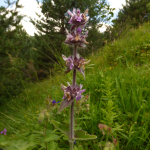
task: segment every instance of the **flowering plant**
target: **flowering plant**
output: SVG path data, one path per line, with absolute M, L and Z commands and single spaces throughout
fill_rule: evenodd
M 85 64 L 87 64 L 91 61 L 90 60 L 86 62 L 85 63 L 85 59 L 79 56 L 79 54 L 77 54 L 77 56 L 73 58 L 73 56 L 69 56 L 68 58 L 64 55 L 62 55 L 63 58 L 66 62 L 66 66 L 67 70 L 64 72 L 66 73 L 70 72 L 73 68 L 77 68 L 75 69 L 78 70 L 84 77 L 85 78 L 84 70 L 85 68 Z
M 7 135 L 6 134 L 7 131 L 5 127 L 4 130 L 3 129 L 0 133 L 1 134 Z
M 66 134 L 69 138 L 70 146 L 70 150 L 73 150 L 74 142 L 75 144 L 76 140 L 86 140 L 98 138 L 94 135 L 87 135 L 85 131 L 79 130 L 74 131 L 74 100 L 78 101 L 81 100 L 82 94 L 85 90 L 86 89 L 82 89 L 83 85 L 80 84 L 80 86 L 76 84 L 76 70 L 80 72 L 84 77 L 85 78 L 84 70 L 85 68 L 85 64 L 89 63 L 91 61 L 90 60 L 86 62 L 84 58 L 79 56 L 79 54 L 77 54 L 77 47 L 86 47 L 86 43 L 87 45 L 88 43 L 86 40 L 87 35 L 88 37 L 88 32 L 87 32 L 84 34 L 81 33 L 83 28 L 84 28 L 88 21 L 89 17 L 86 17 L 87 12 L 88 14 L 88 8 L 84 13 L 80 13 L 80 11 L 78 8 L 77 11 L 74 7 L 73 12 L 73 13 L 70 11 L 68 11 L 68 13 L 71 17 L 68 23 L 69 23 L 72 25 L 70 30 L 70 34 L 67 29 L 66 31 L 67 37 L 64 43 L 74 47 L 74 51 L 72 56 L 67 57 L 64 55 L 62 55 L 63 58 L 66 63 L 66 68 L 67 68 L 65 72 L 66 73 L 70 72 L 72 69 L 73 73 L 73 81 L 71 85 L 68 81 L 68 86 L 61 85 L 61 89 L 62 89 L 64 93 L 63 100 L 60 105 L 58 112 L 59 113 L 65 108 L 71 105 L 70 118 L 70 127 L 68 126 L 63 125 L 60 123 L 53 120 L 52 122 L 54 126 L 62 132 Z

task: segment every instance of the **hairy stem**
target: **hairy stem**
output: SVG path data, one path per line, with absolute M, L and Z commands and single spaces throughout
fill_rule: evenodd
M 73 150 L 74 144 L 74 142 L 72 141 L 70 141 L 70 150 Z
M 70 121 L 70 150 L 73 150 L 74 142 L 73 140 L 74 136 L 74 100 L 71 105 Z M 76 78 L 76 70 L 74 67 L 73 72 L 73 88 L 75 86 Z M 77 53 L 77 47 L 75 44 L 74 49 L 74 57 L 76 57 Z
M 44 132 L 46 138 L 46 134 L 47 128 L 48 118 L 46 119 L 46 123 L 45 134 Z M 45 142 L 46 148 L 46 150 L 48 150 L 47 146 L 47 142 Z

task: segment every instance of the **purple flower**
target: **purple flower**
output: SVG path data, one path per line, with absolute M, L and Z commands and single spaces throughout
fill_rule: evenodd
M 81 30 L 82 32 L 81 28 L 78 28 L 77 30 L 77 34 L 81 34 Z
M 82 85 L 78 86 L 79 85 L 75 84 L 74 88 L 72 84 L 71 86 L 68 81 L 68 87 L 66 87 L 63 85 L 61 85 L 61 89 L 64 91 L 64 95 L 63 99 L 67 98 L 67 101 L 70 101 L 74 99 L 72 98 L 76 98 L 76 100 L 80 100 L 81 98 L 81 92 L 82 94 L 85 90 L 86 89 L 81 90 L 83 86 Z
M 64 108 L 68 106 L 73 102 L 74 98 L 78 101 L 79 100 L 80 100 L 82 95 L 81 94 L 86 90 L 84 89 L 82 90 L 83 85 L 77 86 L 79 85 L 75 84 L 74 88 L 72 84 L 71 86 L 69 82 L 68 83 L 67 81 L 68 85 L 67 87 L 63 85 L 61 85 L 61 88 L 64 92 L 63 100 L 64 99 L 60 106 L 59 111 L 58 109 L 58 113 L 62 111 Z
M 6 135 L 6 133 L 7 131 L 5 127 L 4 130 L 0 132 L 0 134 L 2 134 Z
M 62 102 L 60 101 L 56 102 L 54 99 L 52 102 L 53 107 L 56 103 Z
M 66 65 L 67 69 L 65 72 L 66 73 L 70 72 L 73 68 L 76 68 L 84 77 L 85 78 L 84 72 L 85 66 L 85 64 L 89 63 L 90 61 L 90 60 L 86 62 L 85 61 L 85 59 L 84 58 L 79 56 L 79 54 L 77 54 L 77 55 L 74 59 L 73 56 L 69 56 L 68 58 L 64 55 L 62 55 L 63 59 L 66 61 Z
M 80 47 L 85 47 L 86 46 L 85 43 L 88 44 L 87 40 L 86 42 L 86 37 L 88 36 L 88 32 L 85 33 L 85 35 L 81 35 L 81 30 L 82 32 L 81 28 L 78 28 L 77 31 L 72 31 L 70 34 L 67 29 L 66 31 L 67 35 L 67 37 L 64 43 L 65 43 L 72 46 L 72 45 L 76 45 Z
M 73 25 L 71 29 L 71 31 L 74 30 L 75 26 L 79 27 L 79 26 L 83 27 L 87 24 L 89 17 L 86 17 L 87 12 L 88 14 L 88 10 L 87 8 L 85 12 L 81 14 L 80 11 L 80 9 L 77 9 L 77 11 L 74 7 L 73 12 L 73 13 L 68 10 L 68 13 L 71 17 L 68 23 L 72 24 Z

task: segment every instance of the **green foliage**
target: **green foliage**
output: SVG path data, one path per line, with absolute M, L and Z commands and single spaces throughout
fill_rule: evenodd
M 75 135 L 74 139 L 77 140 L 92 140 L 97 138 L 98 137 L 94 135 L 90 135 L 86 133 L 86 131 L 81 130 L 77 130 L 75 131 Z
M 113 25 L 113 29 L 112 27 L 109 29 L 109 38 L 106 39 L 112 41 L 116 39 L 121 38 L 129 31 L 134 29 L 138 27 L 145 22 L 147 22 L 149 19 L 149 0 L 127 0 L 125 5 L 122 6 L 124 7 L 120 10 L 116 19 L 112 20 Z M 106 32 L 105 32 L 106 36 L 108 33 Z
M 75 125 L 75 130 L 86 130 L 89 134 L 96 135 L 98 139 L 83 141 L 76 141 L 75 150 L 90 149 L 114 149 L 118 150 L 120 149 L 127 150 L 131 149 L 136 150 L 148 150 L 150 146 L 149 140 L 150 130 L 149 132 L 150 112 L 149 114 L 150 106 L 150 80 L 149 76 L 150 66 L 150 60 L 147 56 L 149 52 L 149 35 L 150 27 L 148 23 L 146 23 L 138 29 L 134 29 L 126 34 L 122 39 L 115 41 L 111 44 L 109 44 L 89 58 L 93 64 L 93 68 L 86 68 L 86 80 L 84 80 L 82 76 L 78 75 L 77 83 L 81 83 L 85 87 L 88 97 L 84 96 L 81 100 L 75 103 L 76 120 Z M 15 98 L 4 108 L 0 114 L 0 131 L 6 128 L 8 131 L 6 136 L 2 135 L 0 137 L 0 142 L 3 149 L 7 147 L 9 142 L 13 141 L 18 141 L 22 138 L 22 143 L 28 142 L 36 140 L 42 144 L 37 144 L 35 148 L 30 148 L 34 150 L 39 149 L 46 149 L 46 145 L 41 142 L 45 139 L 43 136 L 43 126 L 45 130 L 46 125 L 44 122 L 39 124 L 38 121 L 39 111 L 41 112 L 46 109 L 43 106 L 43 100 L 46 100 L 50 93 L 52 98 L 58 101 L 62 99 L 63 94 L 60 88 L 60 84 L 71 80 L 72 74 L 70 73 L 65 76 L 61 73 L 55 71 L 55 77 L 52 77 L 44 81 L 31 84 L 22 94 Z M 53 147 L 56 149 L 69 149 L 69 142 L 66 141 L 67 137 L 68 136 L 53 127 L 57 126 L 61 129 L 65 127 L 62 124 L 68 123 L 68 118 L 70 114 L 69 109 L 63 110 L 61 114 L 56 114 L 60 104 L 58 103 L 49 109 L 50 117 L 45 117 L 44 121 L 48 121 L 47 128 L 51 130 L 46 132 L 48 133 L 48 148 Z M 103 130 L 98 127 L 99 123 L 103 123 L 104 127 Z M 68 126 L 64 130 L 69 131 Z M 59 136 L 58 140 L 55 139 Z M 51 141 L 52 139 L 56 141 Z
M 69 136 L 69 125 L 64 125 L 54 120 L 52 120 L 51 123 L 58 129 L 63 133 L 68 136 Z
M 150 4 L 149 2 L 146 6 L 148 10 L 149 13 L 150 11 Z
M 75 146 L 74 150 L 84 150 L 82 146 L 83 145 L 79 145 L 79 147 L 77 147 Z
M 18 88 L 15 87 L 20 86 L 21 89 L 20 82 L 20 80 L 18 81 L 20 78 L 18 70 L 11 65 L 12 60 L 9 59 L 9 56 L 16 54 L 17 56 L 17 52 L 19 55 L 20 46 L 17 40 L 15 39 L 19 39 L 17 37 L 17 33 L 20 29 L 21 31 L 21 26 L 19 26 L 19 24 L 23 16 L 18 15 L 18 13 L 17 11 L 9 10 L 3 7 L 0 7 L 0 39 L 1 37 L 0 44 L 0 65 L 1 63 L 0 72 L 0 85 L 2 90 L 1 90 L 0 94 L 1 100 L 0 98 L 0 103 L 4 102 L 5 97 L 11 97 L 12 93 L 10 93 L 11 91 L 16 94 L 20 92 L 19 91 Z M 20 7 L 18 4 L 19 1 L 16 2 L 16 7 Z M 10 18 L 5 16 L 9 14 L 10 14 Z M 16 27 L 15 28 L 13 31 L 12 27 Z M 14 18 L 17 17 L 17 19 Z
M 16 7 L 16 8 L 15 10 L 4 8 L 6 7 L 0 7 L 0 59 L 0 65 L 1 63 L 0 72 L 0 85 L 1 89 L 0 94 L 0 103 L 5 103 L 6 98 L 7 100 L 11 98 L 19 93 L 24 89 L 23 80 L 24 78 L 32 80 L 37 80 L 37 76 L 36 71 L 34 67 L 34 63 L 36 60 L 36 54 L 35 50 L 32 49 L 34 45 L 33 42 L 34 40 L 28 36 L 25 30 L 23 30 L 21 25 L 19 24 L 23 16 L 17 14 L 20 13 L 16 10 L 18 8 L 22 8 L 19 4 L 18 6 L 19 0 L 15 3 Z M 9 5 L 9 0 L 8 2 L 8 7 L 10 7 L 11 3 Z M 8 16 L 9 13 L 9 18 Z
M 149 13 L 148 12 L 148 11 L 147 7 L 146 7 L 149 2 L 149 0 L 136 1 L 134 0 L 128 0 L 130 1 L 126 1 L 126 5 L 124 5 L 122 10 L 118 13 L 118 18 L 116 20 L 117 24 L 122 23 L 120 22 L 124 23 L 129 21 L 134 27 L 137 27 L 141 22 L 142 24 L 145 14 Z

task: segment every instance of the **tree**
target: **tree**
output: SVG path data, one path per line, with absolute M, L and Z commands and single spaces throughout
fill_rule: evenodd
M 33 54 L 31 53 L 35 52 L 31 49 L 33 45 L 28 35 L 25 30 L 23 30 L 21 25 L 20 24 L 21 21 L 23 17 L 22 15 L 19 15 L 17 9 L 22 7 L 23 6 L 19 5 L 19 0 L 16 0 L 18 1 L 12 3 L 11 4 L 9 0 L 7 0 L 8 7 L 4 7 L 0 7 L 0 67 L 0 89 L 1 87 L 0 94 L 0 103 L 4 102 L 4 100 L 16 95 L 19 94 L 23 87 L 22 80 L 24 76 L 25 78 L 24 68 L 27 68 L 27 60 L 29 61 L 33 59 Z M 10 9 L 9 5 L 10 6 L 14 4 L 15 5 L 15 9 L 14 10 Z
M 137 27 L 141 22 L 142 24 L 144 20 L 144 16 L 148 13 L 148 9 L 147 5 L 149 2 L 149 0 L 126 0 L 126 5 L 124 5 L 122 10 L 120 10 L 120 13 L 119 11 L 118 16 L 116 20 L 115 19 L 115 24 L 119 24 L 130 23 L 132 26 Z

